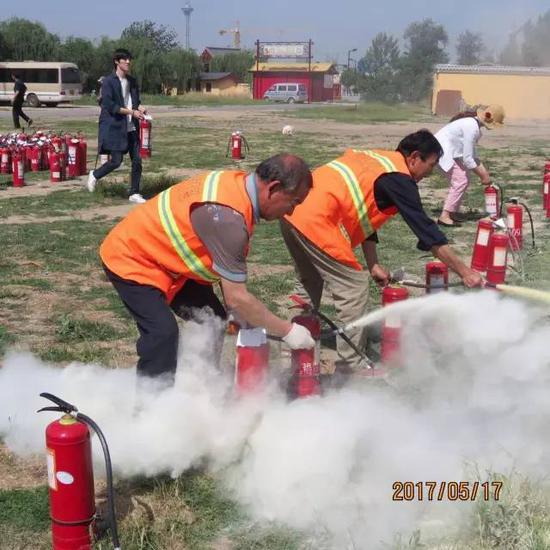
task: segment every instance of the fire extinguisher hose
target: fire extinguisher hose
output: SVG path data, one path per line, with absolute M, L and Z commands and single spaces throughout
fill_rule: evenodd
M 292 295 L 291 299 L 301 307 L 310 311 L 320 318 L 330 327 L 331 331 L 321 331 L 320 340 L 332 338 L 335 334 L 339 335 L 342 339 L 362 360 L 366 362 L 367 367 L 370 369 L 374 368 L 374 362 L 363 352 L 356 346 L 346 333 L 327 316 L 315 307 L 296 295 Z
M 39 395 L 51 401 L 57 406 L 44 407 L 37 412 L 48 411 L 62 412 L 72 415 L 78 420 L 89 426 L 97 435 L 103 451 L 105 462 L 108 498 L 109 524 L 114 550 L 120 550 L 120 545 L 116 520 L 114 494 L 112 468 L 110 454 L 105 436 L 95 421 L 86 415 L 79 412 L 75 406 L 50 393 L 44 392 Z
M 109 523 L 114 550 L 120 550 L 120 545 L 116 520 L 113 481 L 112 466 L 110 454 L 105 436 L 95 421 L 83 413 L 77 412 L 75 417 L 89 426 L 97 435 L 103 451 L 105 462 L 108 499 L 108 503 Z

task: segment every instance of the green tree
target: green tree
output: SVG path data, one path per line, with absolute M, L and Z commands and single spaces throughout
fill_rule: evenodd
M 10 60 L 18 61 L 29 60 L 40 61 L 55 60 L 57 54 L 60 41 L 58 36 L 47 31 L 45 27 L 40 23 L 16 17 L 0 22 L 0 34 L 3 38 L 5 43 L 5 48 Z
M 98 79 L 102 76 L 106 75 L 113 71 L 112 55 L 114 51 L 118 46 L 118 41 L 103 36 L 95 43 L 94 56 L 89 71 L 87 80 L 90 84 L 91 89 L 99 90 L 99 86 Z
M 418 101 L 426 98 L 432 86 L 433 72 L 435 64 L 448 62 L 449 58 L 445 50 L 448 40 L 448 36 L 443 26 L 435 23 L 432 19 L 424 19 L 423 21 L 411 23 L 404 32 L 404 38 L 406 49 L 405 54 L 400 57 L 400 83 L 402 99 L 410 101 Z
M 69 36 L 59 47 L 58 52 L 58 60 L 77 64 L 81 72 L 84 92 L 88 92 L 95 88 L 97 77 L 94 78 L 92 71 L 94 64 L 95 53 L 95 48 L 92 42 L 86 39 Z
M 239 82 L 246 82 L 251 83 L 251 75 L 249 71 L 254 62 L 254 52 L 250 50 L 243 50 L 241 51 L 213 57 L 210 64 L 210 70 L 213 72 L 230 72 L 235 74 Z
M 468 30 L 459 35 L 456 46 L 457 58 L 458 64 L 465 65 L 473 65 L 477 64 L 481 61 L 484 49 L 483 39 L 481 33 L 474 33 Z
M 537 19 L 535 23 L 529 21 L 523 29 L 524 41 L 521 49 L 522 55 L 522 60 L 524 65 L 533 66 L 550 66 L 550 10 Z
M 391 103 L 396 102 L 399 98 L 400 87 L 399 82 L 399 66 L 400 53 L 397 39 L 385 33 L 380 33 L 375 36 L 364 57 L 358 61 L 358 72 L 365 76 L 357 81 L 358 90 L 365 99 L 382 101 Z
M 357 70 L 351 69 L 346 68 L 342 71 L 340 79 L 341 84 L 344 88 L 351 89 L 353 92 L 358 91 L 358 78 L 359 74 Z
M 516 34 L 510 35 L 510 37 L 506 45 L 499 55 L 499 62 L 504 65 L 522 65 L 522 59 L 521 50 L 517 40 Z
M 163 25 L 159 25 L 149 20 L 146 20 L 132 23 L 122 31 L 121 37 L 121 41 L 132 40 L 146 40 L 148 44 L 152 47 L 155 53 L 163 53 L 177 47 L 176 32 L 172 29 Z
M 118 45 L 126 48 L 133 54 L 132 73 L 136 78 L 139 86 L 143 92 L 154 93 L 161 93 L 163 86 L 162 75 L 167 72 L 166 55 L 172 49 L 177 47 L 176 32 L 164 26 L 147 20 L 139 22 L 134 22 L 123 30 Z
M 178 47 L 170 50 L 166 55 L 161 78 L 163 91 L 172 88 L 177 88 L 178 91 L 189 91 L 192 87 L 194 82 L 198 77 L 201 65 L 200 60 L 196 53 L 192 50 L 188 50 L 182 47 Z

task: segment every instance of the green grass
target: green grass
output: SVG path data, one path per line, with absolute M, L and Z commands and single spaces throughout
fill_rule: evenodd
M 6 348 L 10 345 L 15 342 L 15 337 L 11 334 L 8 331 L 4 326 L 0 325 L 0 358 L 5 352 Z M 4 299 L 1 296 L 0 299 Z
M 427 105 L 418 105 L 404 104 L 390 105 L 378 102 L 362 102 L 355 104 L 347 104 L 318 107 L 314 109 L 307 108 L 297 109 L 293 111 L 288 111 L 286 115 L 299 118 L 320 119 L 328 119 L 345 123 L 372 123 L 433 120 Z
M 86 319 L 76 319 L 67 313 L 58 318 L 56 322 L 57 326 L 55 332 L 57 341 L 61 343 L 87 342 L 117 340 L 120 335 L 114 327 L 106 323 L 102 323 L 97 321 L 90 321 Z
M 0 219 L 15 215 L 20 216 L 57 216 L 66 215 L 77 210 L 82 210 L 91 208 L 97 206 L 108 206 L 119 202 L 95 193 L 86 193 L 79 189 L 72 190 L 59 190 L 43 196 L 23 196 L 0 201 Z
M 4 490 L 0 490 L 0 528 L 9 526 L 17 530 L 31 531 L 33 532 L 42 531 L 48 529 L 50 524 L 48 504 L 48 491 L 46 487 L 41 487 L 34 489 L 14 490 L 8 491 Z

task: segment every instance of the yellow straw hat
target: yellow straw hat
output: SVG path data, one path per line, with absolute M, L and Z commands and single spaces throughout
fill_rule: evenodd
M 488 128 L 491 129 L 502 125 L 505 117 L 505 113 L 503 107 L 497 104 L 493 104 L 495 105 L 490 105 L 485 108 L 481 108 L 477 109 L 477 116 L 481 123 Z

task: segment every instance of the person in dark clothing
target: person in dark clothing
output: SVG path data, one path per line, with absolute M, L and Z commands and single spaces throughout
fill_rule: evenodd
M 90 192 L 94 191 L 97 181 L 110 173 L 120 166 L 124 154 L 129 153 L 131 160 L 131 177 L 129 195 L 129 202 L 144 203 L 145 199 L 140 193 L 140 185 L 142 169 L 139 138 L 139 121 L 145 117 L 147 110 L 141 104 L 139 89 L 136 80 L 129 75 L 132 56 L 128 50 L 118 48 L 113 55 L 114 72 L 102 78 L 100 97 L 101 111 L 99 121 L 98 144 L 98 150 L 100 154 L 110 153 L 110 160 L 95 170 L 90 171 L 85 185 Z
M 348 150 L 339 158 L 313 171 L 313 189 L 303 203 L 281 222 L 281 230 L 288 249 L 295 263 L 299 281 L 298 292 L 311 300 L 314 307 L 319 307 L 324 286 L 328 287 L 334 301 L 338 322 L 344 326 L 367 312 L 369 274 L 380 287 L 389 283 L 389 274 L 378 262 L 376 248 L 378 241 L 377 230 L 399 212 L 418 239 L 417 249 L 430 252 L 460 276 L 467 287 L 481 286 L 483 278 L 463 263 L 451 249 L 445 236 L 423 209 L 417 183 L 432 172 L 442 153 L 442 147 L 428 130 L 421 130 L 403 138 L 395 151 L 373 150 Z M 337 338 L 337 349 L 340 361 L 348 368 L 359 370 L 364 366 L 351 347 Z M 364 350 L 366 343 L 366 329 L 360 329 L 350 334 L 353 343 Z M 354 248 L 361 246 L 369 272 L 365 271 L 355 256 Z
M 33 120 L 23 112 L 22 108 L 27 88 L 19 74 L 13 73 L 12 72 L 11 77 L 14 82 L 14 95 L 12 99 L 12 113 L 14 128 L 18 129 L 21 128 L 19 120 L 20 117 L 26 121 L 29 127 L 33 124 Z

